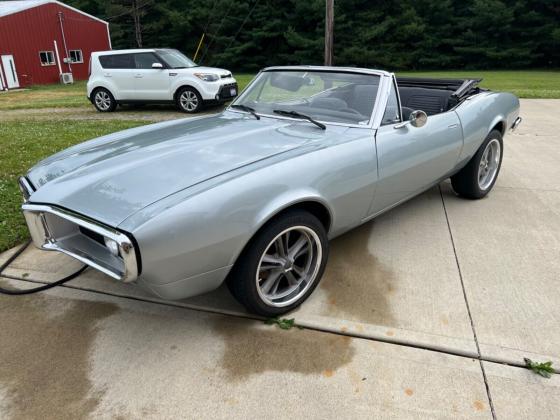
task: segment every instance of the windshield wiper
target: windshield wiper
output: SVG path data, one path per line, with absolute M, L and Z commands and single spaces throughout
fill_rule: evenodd
M 278 110 L 274 110 L 272 111 L 276 114 L 293 117 L 293 118 L 297 118 L 304 119 L 314 124 L 323 130 L 327 129 L 325 125 L 317 121 L 311 117 L 307 115 L 294 111 Z
M 260 120 L 260 116 L 257 114 L 255 109 L 249 106 L 240 104 L 233 104 L 235 105 L 230 105 L 231 108 L 235 108 L 238 109 L 251 113 L 257 120 Z

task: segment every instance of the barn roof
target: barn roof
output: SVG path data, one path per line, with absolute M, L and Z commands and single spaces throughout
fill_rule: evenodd
M 90 18 L 107 24 L 107 22 L 73 7 L 67 5 L 61 2 L 54 0 L 12 0 L 8 1 L 0 1 L 0 17 L 6 16 L 49 3 L 53 3 L 65 7 Z

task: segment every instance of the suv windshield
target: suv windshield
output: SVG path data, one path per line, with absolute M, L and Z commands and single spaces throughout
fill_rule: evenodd
M 187 68 L 195 67 L 199 66 L 183 54 L 177 50 L 157 50 L 158 56 L 169 66 L 167 67 L 175 69 L 182 68 Z
M 273 70 L 260 73 L 258 77 L 233 104 L 251 107 L 259 114 L 275 115 L 275 111 L 294 111 L 311 117 L 319 121 L 367 125 L 370 120 L 377 94 L 380 77 L 376 75 L 329 71 L 304 71 Z

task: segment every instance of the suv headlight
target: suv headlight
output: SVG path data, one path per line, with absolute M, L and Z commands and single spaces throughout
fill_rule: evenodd
M 219 76 L 217 74 L 205 73 L 194 73 L 195 76 L 204 81 L 209 82 L 213 82 L 219 80 Z

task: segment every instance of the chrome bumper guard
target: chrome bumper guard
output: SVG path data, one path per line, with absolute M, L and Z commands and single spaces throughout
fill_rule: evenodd
M 104 273 L 117 280 L 128 282 L 134 281 L 138 275 L 138 267 L 134 245 L 128 236 L 112 228 L 103 225 L 91 219 L 54 206 L 24 203 L 22 208 L 34 245 L 41 249 L 61 252 L 82 262 Z M 106 243 L 114 240 L 117 246 L 112 252 Z
M 511 131 L 514 131 L 519 125 L 522 121 L 522 119 L 521 117 L 517 117 L 513 123 L 511 127 Z

